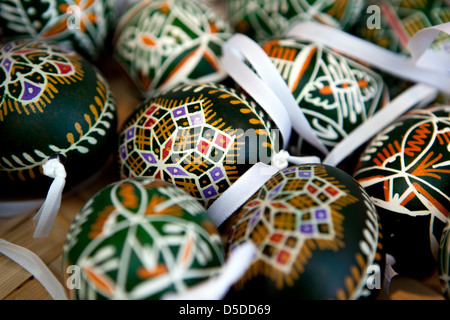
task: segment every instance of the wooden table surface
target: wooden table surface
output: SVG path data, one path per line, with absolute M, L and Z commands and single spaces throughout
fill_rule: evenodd
M 37 254 L 47 265 L 56 277 L 63 283 L 62 256 L 62 249 L 70 224 L 75 216 L 85 203 L 98 191 L 108 184 L 116 180 L 117 174 L 114 170 L 111 159 L 107 164 L 99 177 L 89 185 L 78 191 L 64 196 L 59 214 L 56 218 L 52 231 L 48 237 L 39 239 L 32 238 L 34 227 L 32 221 L 35 211 L 11 218 L 0 218 L 0 237 L 15 244 L 25 247 Z M 52 299 L 42 285 L 24 269 L 8 258 L 0 254 L 0 300 L 48 300 Z M 392 281 L 389 295 L 383 293 L 379 296 L 379 300 L 443 300 L 439 284 L 439 279 L 437 273 L 428 279 L 421 281 L 398 276 Z M 129 83 L 125 81 L 115 65 L 104 70 L 116 99 L 117 105 L 119 128 L 140 101 L 138 97 L 133 94 L 134 90 Z

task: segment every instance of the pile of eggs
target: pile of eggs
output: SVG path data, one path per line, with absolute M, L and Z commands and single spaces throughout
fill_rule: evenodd
M 80 287 L 68 290 L 71 299 L 163 299 L 167 293 L 183 293 L 220 275 L 227 260 L 243 243 L 254 243 L 254 261 L 239 280 L 231 285 L 224 299 L 244 301 L 249 296 L 277 299 L 376 299 L 383 287 L 387 253 L 396 259 L 395 270 L 400 274 L 421 280 L 439 272 L 448 299 L 449 249 L 448 242 L 450 137 L 450 106 L 436 104 L 411 111 L 393 122 L 353 155 L 357 167 L 335 167 L 319 163 L 291 164 L 271 176 L 220 225 L 215 225 L 208 209 L 258 162 L 268 165 L 285 144 L 299 155 L 323 156 L 294 131 L 287 142 L 269 112 L 230 78 L 221 60 L 222 45 L 236 33 L 243 33 L 259 44 L 282 77 L 316 135 L 329 151 L 386 105 L 395 90 L 385 83 L 385 74 L 322 44 L 285 37 L 285 32 L 298 21 L 315 21 L 350 33 L 400 53 L 404 37 L 385 27 L 373 33 L 363 27 L 367 5 L 377 2 L 361 0 L 307 1 L 245 1 L 167 0 L 118 1 L 96 0 L 75 2 L 54 0 L 50 1 L 3 1 L 0 5 L 0 149 L 0 201 L 23 201 L 45 197 L 52 180 L 43 174 L 42 165 L 55 156 L 60 156 L 67 172 L 65 192 L 75 190 L 94 177 L 113 157 L 116 180 L 95 194 L 73 219 L 63 250 L 63 269 L 76 265 L 81 269 Z M 121 121 L 114 96 L 104 75 L 110 64 L 115 64 L 141 103 Z M 397 0 L 381 8 L 396 13 L 403 24 L 411 14 Z M 434 19 L 430 5 L 413 9 L 432 25 L 447 21 Z M 435 47 L 445 46 L 446 38 L 439 38 Z M 450 8 L 442 4 L 438 11 L 447 12 Z

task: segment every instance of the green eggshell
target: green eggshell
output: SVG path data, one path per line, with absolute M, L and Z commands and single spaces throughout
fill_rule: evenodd
M 0 3 L 0 27 L 3 31 L 3 37 L 8 38 L 17 38 L 21 37 L 58 42 L 63 45 L 75 50 L 82 54 L 87 58 L 95 60 L 99 58 L 105 48 L 105 42 L 109 33 L 113 17 L 115 16 L 113 2 L 106 0 L 76 1 L 52 0 L 43 1 L 35 0 L 5 0 Z
M 86 180 L 102 168 L 114 149 L 117 128 L 115 102 L 106 80 L 92 64 L 77 53 L 53 43 L 29 40 L 25 41 L 17 40 L 3 45 L 0 49 L 0 137 L 1 141 L 0 156 L 0 196 L 9 198 L 45 197 L 53 179 L 43 175 L 41 166 L 55 153 L 66 157 L 65 168 L 67 174 L 65 191 Z
M 63 265 L 66 283 L 71 283 L 69 294 L 71 299 L 123 299 L 137 300 L 152 299 L 159 299 L 167 292 L 182 292 L 192 286 L 218 274 L 224 261 L 224 253 L 219 234 L 204 208 L 193 198 L 183 191 L 164 181 L 141 177 L 115 182 L 104 188 L 88 201 L 75 218 L 70 227 L 63 250 Z
M 343 29 L 347 29 L 353 25 L 358 19 L 365 4 L 365 0 L 309 0 L 305 1 L 299 0 L 249 0 L 228 0 L 226 3 L 226 11 L 232 26 L 236 32 L 245 34 L 258 41 L 274 37 L 282 36 L 291 26 L 300 21 L 308 21 L 312 20 L 335 27 Z
M 436 271 L 440 237 L 449 215 L 450 201 L 448 196 L 450 192 L 450 153 L 448 147 L 450 143 L 450 106 L 435 106 L 424 109 L 412 110 L 392 123 L 372 140 L 361 155 L 358 167 L 353 176 L 363 186 L 372 199 L 377 208 L 385 234 L 385 250 L 396 259 L 394 268 L 399 274 L 416 278 L 424 278 Z
M 227 255 L 245 241 L 253 241 L 257 248 L 257 258 L 247 272 L 233 287 L 227 298 L 232 299 L 239 299 L 250 296 L 254 297 L 287 300 L 363 299 L 376 297 L 382 284 L 384 273 L 384 257 L 381 240 L 381 230 L 375 208 L 364 190 L 352 177 L 341 170 L 327 165 L 312 164 L 288 167 L 275 175 L 247 201 L 239 211 L 232 216 L 232 221 L 226 248 Z
M 450 22 L 450 5 L 444 0 L 429 0 L 427 1 L 415 0 L 406 1 L 402 0 L 392 0 L 388 1 L 372 0 L 367 4 L 376 6 L 376 10 L 368 10 L 362 14 L 352 33 L 394 52 L 409 54 L 407 44 L 414 34 L 421 29 L 440 24 Z M 431 47 L 437 50 L 443 50 L 450 51 L 450 37 L 443 33 L 436 38 Z M 377 22 L 380 25 L 373 25 Z
M 279 149 L 278 130 L 271 123 L 261 107 L 233 89 L 218 84 L 193 84 L 180 86 L 160 93 L 141 104 L 125 123 L 119 135 L 119 146 L 118 159 L 121 177 L 150 176 L 170 182 L 185 190 L 207 207 L 235 181 L 254 164 L 258 162 L 270 163 L 272 154 Z
M 440 283 L 443 295 L 448 300 L 450 300 L 450 221 L 448 221 L 446 226 L 443 231 L 440 241 L 439 251 L 438 256 L 438 271 L 440 278 Z
M 197 82 L 220 82 L 226 79 L 227 75 L 220 61 L 222 44 L 231 36 L 231 27 L 214 10 L 203 3 L 193 0 L 156 0 L 151 2 L 145 1 L 139 2 L 132 6 L 128 10 L 122 17 L 116 30 L 114 44 L 114 58 L 123 68 L 125 72 L 143 95 L 148 97 L 156 90 L 169 88 L 178 84 L 192 81 Z
M 363 65 L 317 43 L 308 43 L 293 39 L 280 39 L 271 40 L 263 43 L 262 47 L 282 76 L 316 135 L 322 141 L 326 148 L 330 150 L 361 124 L 374 115 L 387 101 L 387 93 L 385 85 L 380 75 Z M 289 145 L 299 146 L 295 153 L 318 153 L 307 142 L 297 135 L 293 135 Z

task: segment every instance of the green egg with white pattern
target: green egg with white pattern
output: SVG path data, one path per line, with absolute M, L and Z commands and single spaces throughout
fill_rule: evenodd
M 262 43 L 262 47 L 286 83 L 298 105 L 299 109 L 303 112 L 314 133 L 329 151 L 346 138 L 351 132 L 369 119 L 389 101 L 389 95 L 382 77 L 377 72 L 360 62 L 345 56 L 319 43 L 307 42 L 292 38 L 277 38 Z M 315 154 L 322 157 L 322 153 L 302 138 L 294 126 L 290 144 L 290 151 L 294 154 Z
M 142 96 L 148 97 L 156 91 L 169 88 L 185 82 L 220 82 L 226 79 L 227 75 L 221 63 L 221 46 L 231 35 L 231 28 L 226 20 L 221 17 L 215 9 L 202 1 L 192 0 L 157 0 L 153 1 L 138 1 L 132 4 L 121 17 L 115 32 L 113 42 L 113 56 Z
M 140 177 L 117 181 L 105 187 L 93 196 L 83 207 L 74 219 L 70 227 L 63 250 L 63 267 L 67 289 L 70 299 L 83 300 L 153 300 L 162 299 L 166 293 L 183 293 L 190 288 L 218 274 L 224 261 L 224 252 L 219 234 L 204 208 L 190 195 L 169 183 L 157 179 Z
M 92 178 L 103 168 L 111 155 L 115 141 L 117 124 L 115 99 L 107 81 L 94 65 L 77 53 L 57 43 L 31 40 L 18 40 L 1 44 L 0 49 L 0 138 L 1 142 L 0 155 L 0 197 L 4 200 L 18 200 L 44 198 L 53 180 L 42 173 L 42 166 L 54 155 L 62 156 L 67 175 L 65 189 L 68 192 Z

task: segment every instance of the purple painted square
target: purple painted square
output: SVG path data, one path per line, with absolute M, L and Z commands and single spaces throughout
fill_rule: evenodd
M 148 162 L 152 164 L 156 164 L 157 162 L 157 161 L 152 153 L 141 153 L 142 157 Z
M 283 185 L 281 184 L 280 184 L 276 187 L 269 193 L 268 198 L 271 199 L 275 197 L 279 192 Z
M 124 160 L 127 156 L 126 146 L 124 145 L 123 144 L 120 148 L 120 152 L 122 160 L 123 158 Z
M 250 223 L 250 227 L 253 227 L 258 220 L 259 217 L 261 213 L 261 210 L 258 210 L 254 216 L 252 218 Z
M 11 60 L 7 58 L 6 57 L 2 64 L 6 69 L 9 73 L 11 65 Z
M 167 171 L 169 171 L 172 175 L 179 176 L 188 176 L 188 175 L 183 169 L 176 167 L 167 167 Z
M 299 171 L 298 173 L 298 177 L 305 178 L 310 178 L 311 176 L 311 172 L 309 171 Z
M 214 181 L 216 181 L 224 177 L 224 175 L 220 167 L 215 167 L 210 171 L 210 175 Z
M 126 137 L 128 140 L 133 139 L 133 138 L 135 134 L 135 127 L 133 127 L 129 128 L 126 132 Z
M 327 210 L 323 209 L 319 209 L 315 211 L 315 218 L 318 220 L 325 220 L 327 217 Z
M 174 109 L 172 113 L 175 118 L 178 118 L 183 116 L 186 115 L 186 108 L 184 106 Z
M 4 48 L 3 50 L 6 52 L 10 51 L 12 49 L 13 45 L 11 43 L 7 43 Z
M 290 168 L 283 170 L 283 173 L 290 173 L 295 172 L 296 168 L 294 167 L 292 168 Z
M 203 190 L 203 193 L 206 198 L 210 198 L 216 196 L 217 194 L 217 193 L 213 186 L 211 186 Z
M 313 232 L 313 228 L 312 224 L 302 224 L 300 227 L 300 232 L 303 233 L 311 234 Z

